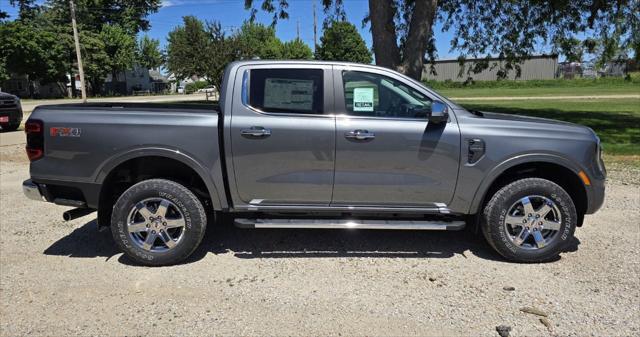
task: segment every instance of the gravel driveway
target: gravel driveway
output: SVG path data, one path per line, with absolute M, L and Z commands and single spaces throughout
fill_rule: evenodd
M 0 146 L 0 300 L 0 331 L 3 336 L 24 335 L 333 335 L 452 335 L 497 336 L 496 326 L 510 326 L 512 336 L 596 335 L 603 336 L 636 336 L 640 334 L 639 240 L 640 236 L 640 189 L 637 172 L 611 171 L 605 206 L 600 212 L 587 218 L 570 248 L 558 261 L 544 264 L 517 264 L 504 262 L 471 230 L 460 232 L 333 231 L 316 230 L 237 230 L 226 221 L 218 228 L 209 230 L 201 248 L 183 265 L 159 268 L 136 267 L 115 249 L 108 232 L 97 232 L 93 215 L 68 222 L 61 221 L 63 207 L 26 200 L 21 193 L 21 182 L 28 177 L 28 165 L 21 145 Z

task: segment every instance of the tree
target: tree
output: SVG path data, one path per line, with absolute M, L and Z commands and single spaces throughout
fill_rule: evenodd
M 156 39 L 152 39 L 145 34 L 139 41 L 137 45 L 136 54 L 136 62 L 142 66 L 146 69 L 155 69 L 160 67 L 164 62 L 164 58 L 160 49 L 160 41 Z
M 285 59 L 313 59 L 313 53 L 310 47 L 306 44 L 300 39 L 296 38 L 296 39 L 289 41 L 285 42 L 282 47 L 282 58 Z
M 148 30 L 150 26 L 147 16 L 159 9 L 161 0 L 76 0 L 76 11 L 85 72 L 93 93 L 98 93 L 106 76 L 110 73 L 124 69 L 131 59 L 131 53 L 126 52 L 127 47 L 129 51 L 135 50 L 135 37 L 138 32 Z M 69 6 L 69 0 L 46 0 L 43 5 L 33 5 L 41 2 L 30 0 L 18 0 L 11 3 L 19 6 L 21 16 L 17 21 L 25 21 L 30 27 L 39 27 L 43 30 L 52 33 L 57 37 L 58 45 L 61 49 L 59 55 L 65 58 L 66 70 L 67 75 L 76 73 L 76 58 L 70 25 Z M 37 13 L 36 19 L 30 20 L 28 14 Z M 72 90 L 75 94 L 75 81 L 71 80 Z M 121 47 L 116 46 L 120 41 L 124 43 Z M 23 15 L 23 8 L 28 11 Z
M 183 21 L 184 25 L 177 27 L 169 33 L 167 41 L 167 67 L 169 71 L 174 73 L 179 78 L 186 78 L 194 76 L 204 76 L 207 69 L 207 53 L 209 41 L 205 27 L 203 22 L 193 16 L 184 16 Z
M 255 58 L 266 59 L 277 59 L 282 58 L 283 43 L 275 36 L 275 29 L 261 24 L 245 22 L 234 36 L 235 43 L 237 47 L 237 57 L 241 59 L 251 59 Z
M 232 62 L 234 60 L 235 54 L 234 48 L 235 40 L 226 36 L 219 22 L 207 22 L 207 33 L 209 38 L 209 42 L 207 48 L 207 64 L 205 74 L 209 83 L 214 85 L 219 90 L 221 87 L 224 71 L 228 63 Z
M 149 15 L 158 11 L 161 5 L 161 0 L 76 0 L 76 14 L 79 27 L 80 30 L 89 30 L 95 32 L 100 32 L 104 24 L 110 24 L 119 26 L 129 33 L 134 36 L 141 31 L 147 31 L 150 27 Z M 47 10 L 52 12 L 59 24 L 69 24 L 69 0 L 46 0 L 46 6 Z
M 640 1 L 634 0 L 603 1 L 597 0 L 556 0 L 510 1 L 491 0 L 485 1 L 464 0 L 369 0 L 369 13 L 363 22 L 371 24 L 373 46 L 376 64 L 401 71 L 415 79 L 421 78 L 425 57 L 433 61 L 436 55 L 433 33 L 434 21 L 441 20 L 444 30 L 453 32 L 450 51 L 459 51 L 462 61 L 467 57 L 487 57 L 483 67 L 474 67 L 475 72 L 489 66 L 488 57 L 497 56 L 502 62 L 496 62 L 492 66 L 501 66 L 500 73 L 503 77 L 511 70 L 519 71 L 519 63 L 538 50 L 538 46 L 553 41 L 558 37 L 574 37 L 581 34 L 594 35 L 626 49 L 640 50 Z M 274 23 L 279 18 L 287 18 L 288 0 L 262 0 L 262 10 L 274 14 Z M 343 6 L 343 0 L 322 0 L 325 10 L 335 9 L 338 14 Z M 255 16 L 254 0 L 245 0 L 245 7 Z M 604 55 L 612 48 L 603 48 Z
M 554 49 L 558 52 L 564 54 L 567 62 L 582 62 L 584 54 L 585 47 L 582 41 L 576 38 L 572 37 L 567 38 L 563 37 L 558 37 L 554 43 Z
M 107 65 L 112 75 L 112 85 L 115 85 L 117 81 L 117 74 L 130 68 L 134 65 L 136 58 L 135 49 L 136 51 L 136 45 L 134 37 L 126 32 L 124 28 L 116 24 L 104 24 L 99 36 L 104 45 L 104 51 L 108 58 L 108 62 Z
M 221 83 L 224 70 L 227 64 L 233 60 L 236 52 L 234 40 L 226 37 L 219 22 L 212 22 L 204 23 L 191 15 L 183 18 L 184 26 L 177 27 L 169 33 L 167 49 L 167 68 L 179 78 L 188 78 L 193 76 L 204 77 L 211 84 L 219 88 Z
M 66 70 L 68 66 L 64 47 L 58 36 L 47 30 L 21 21 L 0 23 L 0 49 L 2 53 L 0 57 L 1 66 L 0 75 L 0 80 L 5 80 L 9 78 L 10 72 L 27 75 L 28 82 L 38 81 L 45 83 L 64 81 Z
M 18 16 L 19 20 L 30 20 L 34 19 L 38 12 L 39 6 L 35 4 L 37 2 L 34 0 L 9 0 L 10 5 L 18 8 Z
M 316 51 L 316 59 L 325 60 L 346 61 L 360 63 L 372 63 L 371 53 L 368 49 L 364 41 L 353 24 L 345 21 L 333 21 L 329 26 L 324 29 L 324 33 L 320 40 L 321 42 Z
M 84 70 L 87 81 L 89 84 L 89 90 L 92 95 L 96 95 L 102 91 L 102 87 L 105 79 L 111 71 L 109 56 L 106 52 L 105 44 L 100 34 L 90 31 L 80 31 L 79 36 L 83 61 Z M 76 90 L 75 85 L 75 80 L 71 80 L 71 84 L 74 95 Z M 73 68 L 77 67 L 74 56 L 69 56 L 73 61 Z M 71 52 L 74 50 L 68 50 Z

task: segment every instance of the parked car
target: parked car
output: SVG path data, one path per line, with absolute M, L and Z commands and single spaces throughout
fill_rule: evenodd
M 225 71 L 219 107 L 114 103 L 37 107 L 25 125 L 31 178 L 23 183 L 24 193 L 30 198 L 76 208 L 63 214 L 67 220 L 98 211 L 98 226 L 109 228 L 117 245 L 132 259 L 147 266 L 180 263 L 200 244 L 207 226 L 218 224 L 223 214 L 230 215 L 237 226 L 251 228 L 325 228 L 421 230 L 460 230 L 466 225 L 479 226 L 489 244 L 508 260 L 524 262 L 546 261 L 557 257 L 571 241 L 576 227 L 582 225 L 584 216 L 595 212 L 603 205 L 605 174 L 599 139 L 589 127 L 545 119 L 466 110 L 422 84 L 396 72 L 375 66 L 334 62 L 292 61 L 243 61 L 230 64 Z
M 20 100 L 17 96 L 2 92 L 0 92 L 0 130 L 5 131 L 12 131 L 17 130 L 20 125 L 22 121 L 23 117 L 23 113 Z
M 177 89 L 177 93 L 180 94 L 185 94 L 185 87 L 183 86 L 178 86 Z
M 210 85 L 212 86 L 208 86 L 204 88 L 202 88 L 197 90 L 198 93 L 213 93 L 217 91 L 215 87 L 216 86 Z

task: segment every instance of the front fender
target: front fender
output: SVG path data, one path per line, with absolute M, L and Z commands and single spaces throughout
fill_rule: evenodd
M 526 154 L 523 154 L 510 158 L 493 167 L 484 177 L 474 193 L 472 201 L 466 214 L 475 214 L 481 211 L 480 208 L 488 190 L 498 177 L 511 168 L 521 164 L 539 162 L 550 163 L 562 166 L 570 170 L 577 175 L 583 168 L 578 164 L 564 157 L 558 155 L 546 153 L 530 153 Z

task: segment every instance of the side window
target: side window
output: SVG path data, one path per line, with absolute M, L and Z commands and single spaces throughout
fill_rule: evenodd
M 354 71 L 344 71 L 342 74 L 344 87 L 345 107 L 348 115 L 378 117 L 401 118 L 426 118 L 432 101 L 426 96 L 399 81 L 386 76 L 370 73 Z
M 323 71 L 320 69 L 252 69 L 249 75 L 249 105 L 263 112 L 284 113 L 319 114 L 323 114 Z

